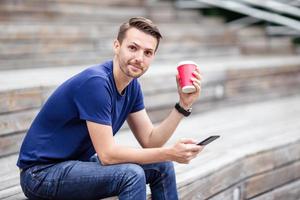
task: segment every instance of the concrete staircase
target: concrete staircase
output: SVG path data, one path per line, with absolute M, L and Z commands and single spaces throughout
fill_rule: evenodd
M 21 199 L 25 197 L 19 192 L 18 175 L 14 166 L 16 156 L 25 133 L 34 117 L 53 90 L 63 81 L 92 64 L 111 58 L 112 54 L 111 46 L 118 29 L 120 23 L 132 16 L 147 16 L 157 22 L 164 37 L 152 67 L 140 81 L 143 88 L 147 110 L 153 122 L 158 122 L 166 116 L 177 100 L 175 77 L 177 62 L 188 59 L 195 60 L 199 65 L 204 74 L 203 90 L 201 99 L 193 106 L 193 113 L 200 113 L 217 110 L 224 107 L 234 107 L 238 105 L 287 97 L 299 94 L 300 90 L 300 57 L 294 53 L 294 47 L 289 38 L 269 38 L 265 36 L 264 29 L 260 27 L 249 28 L 238 31 L 228 28 L 221 18 L 209 18 L 201 16 L 197 10 L 192 11 L 178 10 L 168 1 L 150 5 L 140 0 L 134 0 L 125 4 L 120 0 L 103 1 L 93 0 L 48 0 L 42 1 L 34 0 L 24 1 L 1 1 L 0 8 L 0 162 L 3 173 L 0 172 L 0 198 Z M 180 188 L 183 197 L 190 198 L 187 187 L 190 183 L 179 169 L 181 183 Z M 125 124 L 121 131 L 128 132 L 128 128 Z M 206 118 L 208 122 L 215 117 Z M 194 195 L 196 189 L 192 187 Z M 226 190 L 222 188 L 215 191 Z M 244 176 L 239 180 L 245 180 Z M 204 197 L 210 197 L 211 193 Z M 193 125 L 198 123 L 194 121 Z
M 201 16 L 197 10 L 187 11 L 176 9 L 170 1 L 158 2 L 152 5 L 136 0 L 122 6 L 111 6 L 121 4 L 121 1 L 83 1 L 79 0 L 59 1 L 49 0 L 45 1 L 27 0 L 25 1 L 2 1 L 0 7 L 0 70 L 26 68 L 58 67 L 63 66 L 86 65 L 97 63 L 112 57 L 112 42 L 116 35 L 120 23 L 133 16 L 144 16 L 149 17 L 158 24 L 164 37 L 156 59 L 157 63 L 173 60 L 179 61 L 183 59 L 190 59 L 223 56 L 235 56 L 243 54 L 289 54 L 295 52 L 289 38 L 266 38 L 262 28 L 248 29 L 237 32 L 228 28 L 220 18 L 210 18 Z
M 89 2 L 79 1 L 33 1 L 19 1 L 18 2 L 6 1 L 0 5 L 0 38 L 1 42 L 0 59 L 0 69 L 24 68 L 58 66 L 68 66 L 76 64 L 87 64 L 96 63 L 104 59 L 110 58 L 112 54 L 111 48 L 113 39 L 119 25 L 125 19 L 135 16 L 143 16 L 146 10 L 141 7 L 136 6 L 116 7 L 112 7 L 98 1 Z

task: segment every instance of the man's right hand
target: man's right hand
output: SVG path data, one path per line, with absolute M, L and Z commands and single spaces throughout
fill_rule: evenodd
M 174 146 L 170 147 L 170 153 L 173 161 L 180 163 L 187 164 L 193 159 L 202 151 L 203 147 L 196 144 L 198 142 L 192 139 L 182 138 L 184 139 L 180 139 Z

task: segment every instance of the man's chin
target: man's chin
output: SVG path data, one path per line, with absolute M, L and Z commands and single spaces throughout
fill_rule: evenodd
M 139 74 L 134 73 L 130 73 L 130 77 L 133 78 L 138 78 L 142 76 L 144 74 L 142 73 L 137 73 Z
M 130 76 L 136 78 L 137 78 L 144 74 L 144 71 L 139 68 L 136 68 L 129 66 L 129 70 L 128 71 Z
M 140 70 L 139 72 L 129 71 L 128 75 L 133 78 L 137 78 L 141 77 L 144 73 L 144 72 Z

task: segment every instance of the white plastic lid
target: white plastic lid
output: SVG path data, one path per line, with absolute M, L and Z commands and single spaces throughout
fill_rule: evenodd
M 182 92 L 185 93 L 192 93 L 196 91 L 196 88 L 194 86 L 188 85 L 190 86 L 185 86 L 182 88 Z
M 189 64 L 198 65 L 196 63 L 192 61 L 186 60 L 187 61 L 182 61 L 178 63 L 178 66 L 185 64 Z

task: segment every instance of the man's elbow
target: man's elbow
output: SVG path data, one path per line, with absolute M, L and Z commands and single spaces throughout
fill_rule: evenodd
M 100 155 L 101 158 L 98 159 L 100 160 L 102 165 L 104 166 L 116 164 L 121 163 L 111 155 L 108 154 L 110 153 L 104 153 Z
M 150 133 L 148 138 L 141 143 L 141 146 L 144 148 L 159 148 L 163 146 L 165 146 L 163 145 L 167 142 L 165 141 L 163 141 L 159 138 L 155 138 L 154 135 L 154 129 L 152 129 L 151 133 Z
M 141 142 L 141 146 L 144 148 L 159 148 L 161 147 L 166 143 L 162 141 L 155 140 L 152 138 L 150 136 L 148 140 L 143 142 L 142 144 Z

